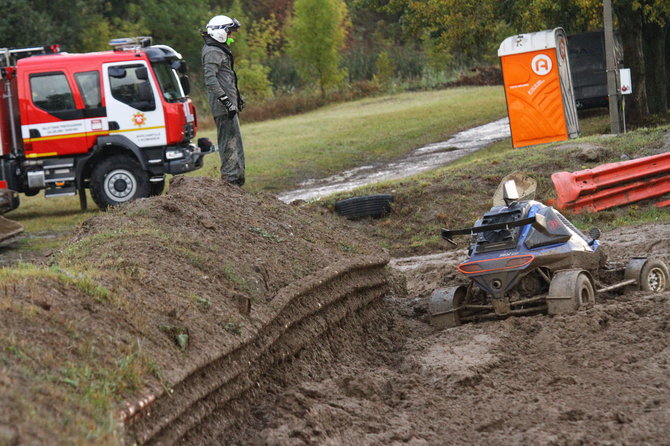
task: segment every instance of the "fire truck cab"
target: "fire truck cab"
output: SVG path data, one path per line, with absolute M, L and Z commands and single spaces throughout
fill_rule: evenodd
M 112 40 L 114 49 L 110 51 L 76 54 L 62 53 L 55 47 L 46 47 L 0 50 L 4 63 L 0 62 L 0 82 L 3 94 L 0 100 L 0 187 L 31 196 L 44 189 L 47 197 L 79 194 L 82 207 L 86 207 L 85 189 L 90 187 L 92 199 L 103 209 L 138 198 L 159 194 L 163 191 L 166 174 L 182 174 L 202 167 L 204 154 L 211 152 L 212 145 L 204 140 L 199 148 L 191 143 L 197 131 L 196 111 L 190 99 L 186 64 L 175 50 L 165 45 L 152 45 L 149 37 Z

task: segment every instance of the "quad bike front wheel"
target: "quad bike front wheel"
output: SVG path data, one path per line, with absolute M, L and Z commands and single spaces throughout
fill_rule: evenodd
M 669 274 L 668 269 L 664 262 L 657 259 L 648 259 L 645 263 L 640 274 L 640 288 L 644 291 L 660 292 L 665 291 L 668 287 L 668 282 Z
M 592 306 L 595 304 L 595 293 L 593 285 L 589 276 L 584 270 L 566 270 L 556 272 L 551 281 L 549 291 L 546 299 L 547 303 L 547 313 L 552 315 L 575 312 L 579 307 Z
M 661 260 L 656 258 L 637 257 L 633 257 L 629 262 L 625 269 L 624 280 L 634 279 L 637 285 L 632 289 L 636 289 L 644 291 L 659 292 L 667 290 L 670 284 L 670 276 L 667 265 Z

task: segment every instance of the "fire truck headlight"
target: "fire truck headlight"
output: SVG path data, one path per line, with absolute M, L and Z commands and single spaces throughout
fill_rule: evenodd
M 185 156 L 183 151 L 179 150 L 168 150 L 165 152 L 165 156 L 167 160 L 173 160 L 182 158 Z

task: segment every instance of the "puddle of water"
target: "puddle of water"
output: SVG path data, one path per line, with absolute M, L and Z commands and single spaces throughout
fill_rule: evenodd
M 388 264 L 393 268 L 403 272 L 407 272 L 428 266 L 442 266 L 446 264 L 451 264 L 455 265 L 464 260 L 466 256 L 462 250 L 457 251 L 450 251 L 433 254 L 400 258 L 392 258 Z
M 404 158 L 391 163 L 361 166 L 332 176 L 320 179 L 312 179 L 302 182 L 299 189 L 278 194 L 279 199 L 287 203 L 299 200 L 315 200 L 335 193 L 347 191 L 363 186 L 387 180 L 400 179 L 443 166 L 496 141 L 510 136 L 508 117 L 481 126 L 472 128 L 456 134 L 446 141 L 432 144 L 417 149 Z

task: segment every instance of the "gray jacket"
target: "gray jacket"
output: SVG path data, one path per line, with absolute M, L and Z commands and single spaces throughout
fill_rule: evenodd
M 214 117 L 227 115 L 227 111 L 221 102 L 217 99 L 222 96 L 228 96 L 231 102 L 239 107 L 239 91 L 237 87 L 237 78 L 234 68 L 234 61 L 233 56 L 229 49 L 223 44 L 217 42 L 209 36 L 205 36 L 205 44 L 202 49 L 202 59 L 204 78 L 212 113 Z

